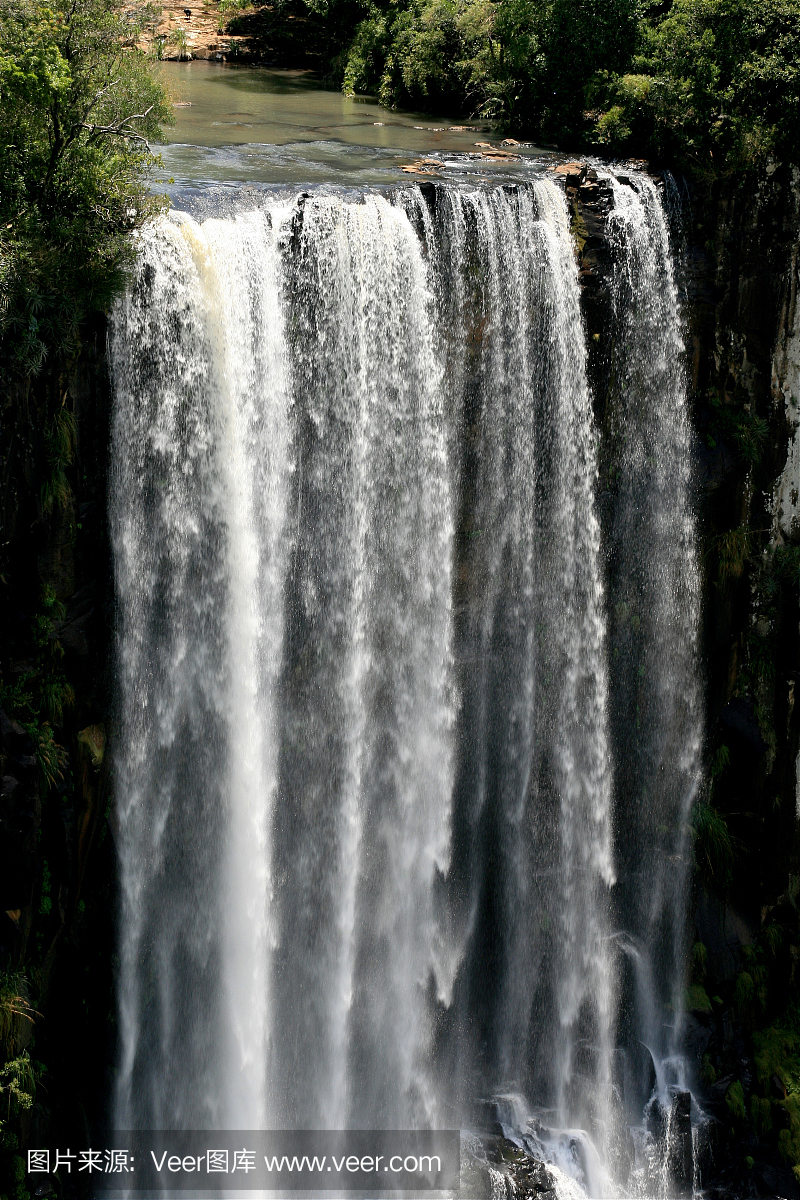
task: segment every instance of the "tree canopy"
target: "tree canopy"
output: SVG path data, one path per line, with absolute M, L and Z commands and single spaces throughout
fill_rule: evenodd
M 342 79 L 345 90 L 377 93 L 384 104 L 422 107 L 435 112 L 457 107 L 496 120 L 502 128 L 560 144 L 661 156 L 693 171 L 714 173 L 746 166 L 773 156 L 797 162 L 800 150 L 795 134 L 800 113 L 800 0 L 667 0 L 649 5 L 641 0 L 368 0 L 369 12 L 355 28 Z M 328 21 L 337 22 L 337 0 L 327 0 Z
M 146 7 L 130 8 L 95 0 L 0 0 L 0 330 L 6 361 L 25 373 L 39 371 L 47 354 L 75 347 L 82 316 L 105 306 L 119 286 L 132 254 L 131 235 L 164 201 L 147 190 L 147 175 L 157 160 L 149 149 L 172 114 L 164 90 L 150 73 L 145 54 L 135 46 L 153 13 Z

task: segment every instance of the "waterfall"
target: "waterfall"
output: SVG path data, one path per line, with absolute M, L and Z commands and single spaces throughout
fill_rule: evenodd
M 681 989 L 686 826 L 699 764 L 698 597 L 680 323 L 668 233 L 655 184 L 640 176 L 632 185 L 611 181 L 615 404 L 608 450 L 597 441 L 567 202 L 552 180 L 491 188 L 420 185 L 392 193 L 265 195 L 253 210 L 203 222 L 175 213 L 144 232 L 134 280 L 112 315 L 109 345 L 114 391 L 111 523 L 117 586 L 119 721 L 115 767 L 121 881 L 119 1126 L 147 1128 L 404 1128 L 470 1124 L 479 1100 L 507 1106 L 517 1124 L 546 1109 L 553 1128 L 587 1130 L 583 1187 L 602 1194 L 619 1124 L 617 1046 L 644 1040 L 660 1067 L 679 1053 L 679 1029 L 662 1029 Z M 611 518 L 595 506 L 609 471 L 616 481 Z
M 617 849 L 620 877 L 617 900 L 618 918 L 628 933 L 627 949 L 633 984 L 629 1038 L 648 1050 L 638 1100 L 645 1100 L 654 1067 L 663 1100 L 668 1083 L 686 1085 L 679 1058 L 682 997 L 689 814 L 699 781 L 702 715 L 698 660 L 700 589 L 691 488 L 690 429 L 683 358 L 683 340 L 667 222 L 654 182 L 644 175 L 620 182 L 610 175 L 614 201 L 607 226 L 614 265 L 612 296 L 615 317 L 613 370 L 615 377 L 606 466 L 617 493 L 610 536 L 613 688 L 620 835 Z
M 110 341 L 116 399 L 113 419 L 111 524 L 119 603 L 118 667 L 123 750 L 116 760 L 122 903 L 120 1018 L 123 1053 L 117 1102 L 119 1120 L 147 1127 L 257 1127 L 269 1118 L 263 1067 L 271 1033 L 268 973 L 274 935 L 271 828 L 278 783 L 279 753 L 277 729 L 283 637 L 282 597 L 287 557 L 286 509 L 291 471 L 288 385 L 274 224 L 262 213 L 198 225 L 184 217 L 161 223 L 143 236 L 137 279 L 114 315 Z
M 526 189 L 442 193 L 434 227 L 450 254 L 449 271 L 439 274 L 440 307 L 450 312 L 449 378 L 457 385 L 459 419 L 476 434 L 463 467 L 461 673 L 466 745 L 461 759 L 456 832 L 466 961 L 462 984 L 462 1025 L 479 1021 L 479 1040 L 489 1048 L 481 1086 L 542 1090 L 566 1118 L 581 1107 L 572 1081 L 591 1078 L 593 1102 L 607 1102 L 613 1032 L 613 984 L 606 941 L 608 891 L 614 879 L 611 851 L 609 758 L 606 737 L 606 683 L 599 526 L 594 512 L 595 450 L 576 274 L 564 198 L 548 181 Z
M 299 482 L 292 517 L 298 540 L 288 599 L 290 634 L 285 667 L 281 804 L 276 827 L 276 849 L 284 879 L 276 904 L 282 935 L 277 945 L 274 991 L 282 1034 L 275 1062 L 285 1121 L 302 1126 L 321 1122 L 332 1127 L 431 1125 L 437 1118 L 429 1079 L 431 1049 L 424 993 L 436 984 L 437 932 L 433 881 L 448 869 L 453 718 L 451 574 L 453 529 L 441 372 L 433 351 L 431 297 L 419 243 L 403 211 L 379 196 L 366 196 L 361 204 L 330 197 L 306 200 L 292 236 L 287 308 L 293 328 L 294 396 Z

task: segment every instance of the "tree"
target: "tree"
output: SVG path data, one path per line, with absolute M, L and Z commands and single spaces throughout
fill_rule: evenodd
M 163 87 L 151 76 L 145 54 L 135 45 L 153 14 L 149 7 L 126 8 L 100 0 L 0 0 L 0 335 L 5 365 L 27 376 L 40 371 L 47 357 L 72 352 L 78 344 L 80 325 L 86 313 L 105 308 L 122 283 L 133 252 L 132 233 L 165 203 L 147 189 L 148 176 L 158 161 L 149 148 L 172 115 Z
M 675 0 L 665 15 L 643 23 L 641 41 L 630 75 L 613 76 L 604 98 L 620 115 L 623 136 L 618 142 L 678 163 L 692 171 L 711 174 L 748 167 L 771 156 L 798 162 L 797 126 L 800 119 L 800 0 Z

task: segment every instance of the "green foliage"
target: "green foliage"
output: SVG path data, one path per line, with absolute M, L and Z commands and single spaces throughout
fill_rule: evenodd
M 635 0 L 410 0 L 405 4 L 374 4 L 367 18 L 356 27 L 344 71 L 344 90 L 375 92 L 386 105 L 419 105 L 434 111 L 460 106 L 495 120 L 504 127 L 535 128 L 550 137 L 569 137 L 582 122 L 584 84 L 598 68 L 621 69 L 632 53 L 637 37 L 637 5 Z
M 730 764 L 730 751 L 728 745 L 722 744 L 716 749 L 711 768 L 711 775 L 712 779 L 719 777 L 722 773 Z
M 8 1120 L 31 1107 L 35 1096 L 38 1071 L 31 1062 L 27 1051 L 23 1051 L 21 1055 L 4 1063 L 0 1068 L 0 1130 Z
M 189 44 L 186 30 L 178 24 L 171 32 L 166 40 L 166 44 L 177 49 L 179 61 L 190 58 Z
M 711 1002 L 703 986 L 696 983 L 689 986 L 686 990 L 684 1001 L 684 1007 L 688 1012 L 710 1013 L 712 1010 Z
M 800 547 L 786 544 L 777 547 L 773 557 L 773 573 L 776 583 L 785 581 L 795 588 L 800 588 Z
M 791 1093 L 781 1106 L 788 1116 L 789 1126 L 780 1130 L 778 1136 L 778 1148 L 782 1156 L 793 1166 L 796 1177 L 800 1166 L 800 1096 Z
M 16 1037 L 21 1022 L 33 1022 L 35 1013 L 27 997 L 27 984 L 22 972 L 0 972 L 0 1058 L 6 1059 L 14 1054 Z
M 71 494 L 66 474 L 67 468 L 73 463 L 76 441 L 76 426 L 74 414 L 62 404 L 51 420 L 49 428 L 45 431 L 45 454 L 47 466 L 47 474 L 41 488 L 40 502 L 42 514 L 47 516 L 55 509 L 62 509 L 68 504 Z
M 68 763 L 68 755 L 66 750 L 56 742 L 51 726 L 46 722 L 40 725 L 34 722 L 26 726 L 27 731 L 34 740 L 38 765 L 46 788 L 55 787 L 63 777 Z
M 40 720 L 41 714 L 48 705 L 56 707 L 60 715 L 66 706 L 74 702 L 74 691 L 63 677 L 38 677 L 34 674 L 27 674 L 16 680 L 14 686 L 6 687 L 0 684 L 0 707 L 19 720 L 33 741 L 38 765 L 46 788 L 54 787 L 63 777 L 68 763 L 68 755 L 64 747 L 55 741 L 53 730 L 49 722 Z M 34 693 L 38 694 L 38 701 L 34 697 Z
M 694 845 L 695 860 L 701 877 L 708 884 L 722 893 L 729 887 L 732 880 L 736 854 L 735 843 L 724 817 L 710 802 L 700 802 L 695 807 L 692 814 L 690 830 Z
M 710 1087 L 715 1083 L 717 1075 L 710 1055 L 707 1053 L 703 1056 L 701 1068 L 701 1081 L 705 1087 Z
M 728 1088 L 724 1098 L 727 1107 L 734 1119 L 738 1121 L 745 1121 L 747 1117 L 742 1084 L 739 1080 L 735 1080 Z
M 769 1098 L 760 1098 L 754 1094 L 751 1098 L 751 1117 L 753 1125 L 759 1135 L 763 1137 L 767 1135 L 771 1132 L 773 1127 L 771 1106 Z
M 743 461 L 750 466 L 757 466 L 760 462 L 767 439 L 769 429 L 767 421 L 751 410 L 748 405 L 735 401 L 726 402 L 716 389 L 710 389 L 709 406 L 711 414 L 711 422 L 706 434 L 706 441 L 711 448 L 715 447 L 721 438 L 726 438 L 734 443 Z
M 754 1033 L 753 1037 L 755 1070 L 759 1085 L 764 1091 L 768 1091 L 771 1075 L 776 1075 L 789 1094 L 800 1093 L 800 1016 L 794 1008 L 780 1021 L 763 1030 Z
M 703 943 L 698 941 L 693 945 L 691 958 L 692 966 L 692 976 L 697 982 L 701 982 L 705 979 L 708 957 L 707 948 Z
M 768 1003 L 769 967 L 765 959 L 764 946 L 759 942 L 752 946 L 743 947 L 742 954 L 745 968 L 737 978 L 733 997 L 734 1005 L 741 1020 L 747 1023 L 764 1016 Z
M 595 139 L 600 146 L 606 147 L 612 152 L 620 149 L 629 142 L 632 132 L 625 109 L 620 105 L 612 105 L 609 109 L 601 114 L 595 125 Z
M 412 6 L 395 19 L 392 29 L 392 48 L 384 67 L 379 94 L 383 103 L 394 104 L 401 102 L 440 109 L 458 101 L 460 82 L 457 64 L 461 47 L 456 4 L 451 0 L 412 0 Z
M 162 86 L 151 76 L 146 59 L 134 44 L 152 15 L 146 6 L 123 7 L 95 0 L 0 0 L 0 332 L 4 363 L 26 376 L 40 372 L 48 356 L 73 353 L 78 344 L 81 319 L 88 313 L 106 306 L 122 283 L 133 253 L 131 234 L 164 203 L 146 189 L 145 178 L 157 161 L 149 146 L 172 115 Z M 55 465 L 42 496 L 43 509 L 63 501 L 63 479 L 57 468 L 72 436 L 64 413 L 54 415 L 45 452 Z
M 783 944 L 784 938 L 784 933 L 782 927 L 775 923 L 771 923 L 762 929 L 762 936 L 765 944 L 771 956 L 776 956 Z
M 40 899 L 39 908 L 39 914 L 43 916 L 49 915 L 52 910 L 52 899 L 50 895 L 51 887 L 51 878 L 48 864 L 45 860 L 43 867 Z
M 647 126 L 651 145 L 659 154 L 673 154 L 704 171 L 727 165 L 744 166 L 770 155 L 793 157 L 796 153 L 795 132 L 800 111 L 800 4 L 792 0 L 675 0 L 664 18 L 642 23 L 640 47 L 633 61 L 634 70 L 653 79 L 646 94 L 623 101 L 634 125 Z
M 37 760 L 45 788 L 52 788 L 64 777 L 68 764 L 68 752 L 55 740 L 54 727 L 62 722 L 65 710 L 71 707 L 75 698 L 73 689 L 60 668 L 63 649 L 54 628 L 65 616 L 64 606 L 48 586 L 42 591 L 41 606 L 31 617 L 31 643 L 34 654 L 33 668 L 18 676 L 9 685 L 0 679 L 0 707 L 20 722 L 33 741 Z
M 752 165 L 772 155 L 798 161 L 795 132 L 800 114 L 800 0 L 674 0 L 666 13 L 631 0 L 371 0 L 345 36 L 344 90 L 377 93 L 384 105 L 418 105 L 435 112 L 461 107 L 496 121 L 500 127 L 561 143 L 598 147 L 613 153 L 643 153 L 671 159 L 699 173 L 714 173 Z M 754 463 L 762 452 L 767 427 L 758 417 L 746 417 L 736 435 L 741 455 Z M 307 7 L 338 28 L 355 10 L 341 0 L 306 0 Z
M 749 972 L 743 971 L 738 975 L 734 989 L 734 1005 L 740 1017 L 744 1015 L 749 1009 L 752 1004 L 755 994 L 755 984 L 752 976 Z

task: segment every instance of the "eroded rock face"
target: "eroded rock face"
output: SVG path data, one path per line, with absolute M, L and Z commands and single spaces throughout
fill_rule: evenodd
M 667 1145 L 667 1173 L 677 1197 L 692 1196 L 693 1172 L 693 1156 L 691 1114 L 691 1094 L 687 1091 L 681 1091 L 673 1097 Z
M 556 1171 L 528 1151 L 501 1135 L 471 1135 L 462 1139 L 461 1195 L 480 1200 L 497 1200 L 504 1196 L 511 1200 L 558 1200 Z

